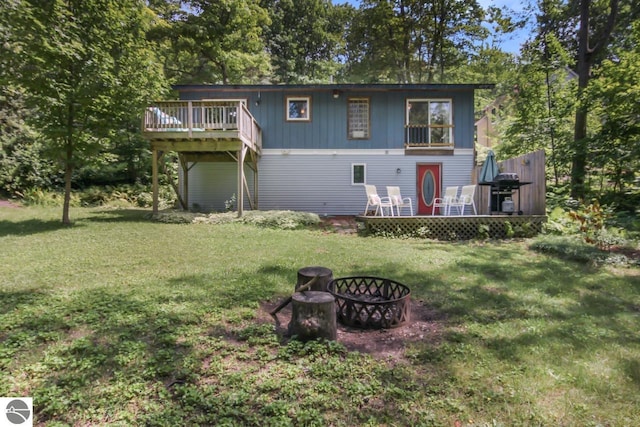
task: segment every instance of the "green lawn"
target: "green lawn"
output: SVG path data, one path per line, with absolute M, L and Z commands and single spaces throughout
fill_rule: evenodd
M 440 243 L 416 239 L 385 239 L 307 230 L 282 231 L 241 224 L 166 224 L 147 221 L 145 210 L 72 209 L 73 228 L 59 224 L 60 208 L 0 208 L 0 396 L 33 396 L 37 425 L 120 425 L 177 426 L 196 425 L 327 426 L 381 425 L 396 426 L 463 425 L 640 426 L 640 273 L 637 268 L 619 269 L 589 267 L 532 252 L 525 242 L 481 243 Z M 346 350 L 340 343 L 280 343 L 272 324 L 257 321 L 260 302 L 276 302 L 292 293 L 298 268 L 319 264 L 333 270 L 334 276 L 369 275 L 389 277 L 411 287 L 413 299 L 422 300 L 444 321 L 444 330 L 408 347 L 403 360 L 382 359 Z

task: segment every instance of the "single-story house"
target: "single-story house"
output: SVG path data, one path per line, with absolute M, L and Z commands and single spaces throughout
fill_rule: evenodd
M 364 184 L 376 185 L 381 196 L 386 195 L 386 186 L 400 186 L 403 197 L 411 197 L 417 215 L 431 215 L 434 200 L 449 186 L 463 186 L 471 183 L 475 157 L 474 144 L 474 90 L 494 87 L 483 84 L 310 84 L 302 85 L 175 85 L 180 100 L 153 103 L 146 111 L 142 134 L 149 139 L 154 155 L 154 192 L 157 198 L 158 161 L 164 152 L 177 151 L 181 161 L 179 195 L 186 208 L 210 211 L 224 211 L 235 197 L 239 214 L 245 209 L 306 211 L 324 215 L 362 215 L 366 204 Z

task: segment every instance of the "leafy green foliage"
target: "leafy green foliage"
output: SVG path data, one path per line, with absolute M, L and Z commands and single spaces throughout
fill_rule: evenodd
M 152 6 L 169 19 L 164 28 L 158 26 L 154 34 L 160 42 L 166 44 L 168 48 L 165 52 L 168 78 L 179 83 L 258 83 L 269 73 L 269 59 L 265 51 L 262 36 L 262 27 L 268 24 L 269 18 L 266 11 L 260 7 L 258 0 L 191 0 L 182 2 L 183 7 L 180 12 L 173 9 L 168 10 L 163 4 L 156 2 Z
M 154 217 L 155 220 L 166 223 L 189 223 L 212 224 L 220 224 L 233 222 L 237 222 L 254 225 L 261 227 L 284 230 L 290 230 L 304 228 L 318 225 L 321 221 L 317 214 L 304 212 L 290 211 L 275 211 L 246 211 L 242 217 L 238 218 L 237 213 L 233 212 L 217 213 L 206 214 L 170 211 L 166 212 L 161 212 Z
M 90 187 L 80 191 L 76 191 L 71 194 L 70 205 L 76 207 L 94 207 L 98 206 L 111 207 L 152 207 L 152 197 L 149 187 L 138 184 L 130 185 L 125 184 L 117 186 Z M 54 191 L 46 190 L 36 187 L 29 187 L 20 194 L 22 203 L 29 206 L 55 206 L 60 207 L 64 202 L 64 194 Z M 175 196 L 172 189 L 162 185 L 159 190 L 159 206 L 164 209 L 173 207 L 176 203 Z
M 635 251 L 634 247 L 637 243 L 637 235 L 634 220 L 624 216 L 616 215 L 614 208 L 608 205 L 601 205 L 599 201 L 595 199 L 589 204 L 585 204 L 575 199 L 567 198 L 567 190 L 562 188 L 553 189 L 550 193 L 548 219 L 545 229 L 546 234 L 554 236 L 564 236 L 555 241 L 549 246 L 544 237 L 540 249 L 558 253 L 576 260 L 583 261 L 591 258 L 591 262 L 600 263 L 634 264 L 636 260 L 627 258 L 624 254 L 609 254 L 612 248 L 627 248 L 631 253 Z M 576 249 L 575 245 L 566 243 L 563 239 L 573 240 L 577 238 L 592 249 L 583 250 L 581 246 Z M 557 249 L 552 248 L 557 245 Z
M 615 59 L 604 61 L 598 69 L 587 96 L 592 110 L 597 116 L 601 125 L 591 141 L 592 164 L 613 186 L 613 191 L 625 196 L 619 198 L 618 202 L 623 203 L 625 209 L 635 209 L 638 191 L 638 177 L 637 172 L 640 168 L 640 107 L 637 102 L 640 97 L 640 37 L 640 23 L 635 23 L 629 38 L 634 41 L 632 49 L 621 49 L 615 52 Z M 628 200 L 632 194 L 636 194 L 636 199 Z
M 304 83 L 321 82 L 328 83 L 331 77 L 336 75 L 339 65 L 336 59 L 344 49 L 344 29 L 353 9 L 349 6 L 334 5 L 328 0 L 308 0 L 304 1 L 282 0 L 262 0 L 261 4 L 269 13 L 270 23 L 264 27 L 264 40 L 270 55 L 273 71 L 273 82 L 278 83 Z
M 578 236 L 554 236 L 550 235 L 537 237 L 530 244 L 531 249 L 545 253 L 555 255 L 563 259 L 596 266 L 608 264 L 613 265 L 630 266 L 639 265 L 638 259 L 630 259 L 623 254 L 614 253 L 601 249 L 605 242 L 611 244 L 616 243 L 627 242 L 611 234 L 606 234 L 605 230 L 600 230 L 596 235 L 600 247 L 595 246 L 586 242 Z
M 45 190 L 59 187 L 63 182 L 63 177 L 56 164 L 46 157 L 44 145 L 32 135 L 20 132 L 11 137 L 4 139 L 0 142 L 0 193 L 15 197 L 22 197 L 31 188 L 36 187 Z
M 44 147 L 37 134 L 28 124 L 26 120 L 34 111 L 28 109 L 25 105 L 25 96 L 23 88 L 15 81 L 14 77 L 18 70 L 16 58 L 20 56 L 23 48 L 20 40 L 16 38 L 11 30 L 11 22 L 17 7 L 17 1 L 7 1 L 0 9 L 0 193 L 12 196 L 18 196 L 25 189 L 35 186 L 46 188 L 59 184 L 59 172 L 53 163 L 46 159 Z
M 576 82 L 573 74 L 568 67 L 570 60 L 567 53 L 551 35 L 546 37 L 547 53 L 530 48 L 523 53 L 526 60 L 518 64 L 518 72 L 515 83 L 515 93 L 508 95 L 512 102 L 505 102 L 510 112 L 498 122 L 498 128 L 503 134 L 502 144 L 497 147 L 497 153 L 502 158 L 514 157 L 541 149 L 545 150 L 548 161 L 548 176 L 553 177 L 556 185 L 561 177 L 569 174 L 572 152 L 570 145 L 573 137 L 573 128 L 572 117 L 575 111 L 576 93 Z
M 597 200 L 594 200 L 590 205 L 582 206 L 580 210 L 571 210 L 569 213 L 570 218 L 578 222 L 579 226 L 579 230 L 582 234 L 584 239 L 587 243 L 595 243 L 594 235 L 604 228 L 606 217 L 606 213 Z
M 10 20 L 12 38 L 20 43 L 22 54 L 16 59 L 14 80 L 23 88 L 27 106 L 37 111 L 29 117 L 29 122 L 43 134 L 47 150 L 53 159 L 62 161 L 65 179 L 65 198 L 62 221 L 69 224 L 69 207 L 73 172 L 79 166 L 88 164 L 109 148 L 110 143 L 118 144 L 122 142 L 116 135 L 125 135 L 137 127 L 139 113 L 150 98 L 159 94 L 164 82 L 155 61 L 154 52 L 145 37 L 148 24 L 144 17 L 145 9 L 138 0 L 38 1 L 17 1 Z
M 367 82 L 395 82 L 402 83 L 447 81 L 445 71 L 465 63 L 465 54 L 472 54 L 475 49 L 474 43 L 486 36 L 487 30 L 481 25 L 484 19 L 484 11 L 475 0 L 450 0 L 442 2 L 428 3 L 413 0 L 407 1 L 388 1 L 366 0 L 361 3 L 360 11 L 354 16 L 347 38 L 348 71 L 353 80 Z
M 293 211 L 249 211 L 242 218 L 242 222 L 268 228 L 283 229 L 294 229 L 306 227 L 319 224 L 320 220 L 319 216 L 313 213 Z

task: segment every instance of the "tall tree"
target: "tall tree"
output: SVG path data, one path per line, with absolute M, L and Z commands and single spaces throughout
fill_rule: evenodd
M 630 38 L 632 23 L 640 18 L 640 10 L 634 0 L 538 0 L 539 12 L 537 26 L 539 36 L 531 43 L 541 45 L 548 35 L 553 35 L 572 56 L 573 60 L 571 66 L 577 75 L 578 87 L 576 109 L 574 113 L 571 169 L 571 195 L 576 198 L 584 198 L 588 191 L 586 178 L 591 161 L 594 157 L 591 151 L 594 147 L 589 142 L 589 138 L 593 133 L 589 120 L 589 111 L 590 105 L 586 96 L 589 86 L 594 78 L 592 70 L 598 66 L 604 59 L 615 59 L 614 49 L 622 47 L 628 49 L 634 45 Z
M 265 43 L 270 54 L 273 67 L 274 80 L 279 83 L 327 82 L 339 69 L 338 56 L 343 52 L 344 30 L 353 10 L 352 6 L 344 5 L 334 6 L 330 0 L 262 0 L 261 4 L 269 13 L 271 23 L 264 28 Z
M 16 13 L 18 3 L 14 0 L 7 0 L 0 9 L 0 192 L 8 194 L 13 196 L 23 194 L 26 189 L 36 187 L 48 187 L 56 178 L 51 164 L 42 158 L 42 146 L 39 142 L 37 132 L 32 131 L 26 122 L 26 118 L 33 114 L 24 104 L 24 91 L 14 78 L 19 71 L 16 60 L 21 54 L 21 46 L 13 33 L 11 23 Z
M 164 36 L 171 42 L 168 78 L 181 83 L 254 83 L 262 81 L 269 73 L 269 59 L 266 53 L 262 36 L 262 28 L 269 23 L 268 13 L 259 5 L 259 0 L 185 0 L 183 6 L 182 13 L 170 8 L 157 8 L 171 24 Z
M 624 46 L 615 50 L 613 59 L 605 60 L 594 72 L 594 82 L 589 86 L 587 99 L 591 109 L 597 117 L 600 126 L 591 140 L 591 163 L 601 171 L 603 175 L 612 185 L 614 191 L 618 196 L 618 204 L 633 212 L 637 207 L 637 195 L 635 199 L 628 197 L 628 189 L 635 185 L 640 167 L 640 95 L 640 22 L 636 22 L 630 32 L 631 36 L 629 40 L 635 42 L 631 48 Z
M 629 0 L 540 0 L 539 5 L 538 31 L 540 35 L 534 43 L 542 44 L 548 35 L 553 34 L 573 57 L 572 68 L 577 76 L 578 88 L 573 133 L 571 171 L 571 197 L 582 199 L 586 194 L 585 178 L 587 173 L 589 156 L 588 131 L 588 104 L 583 97 L 592 79 L 592 69 L 610 56 L 615 45 L 624 41 L 628 36 L 628 24 L 633 21 L 638 14 L 637 7 L 633 7 L 633 1 Z
M 48 150 L 54 158 L 61 162 L 64 169 L 65 191 L 62 220 L 66 224 L 70 223 L 69 209 L 74 170 L 97 156 L 108 144 L 110 134 L 140 112 L 147 100 L 158 93 L 163 81 L 161 70 L 154 59 L 153 52 L 145 37 L 148 20 L 147 9 L 141 0 L 18 0 L 12 19 L 12 32 L 21 45 L 21 54 L 16 79 L 24 89 L 27 103 L 37 111 L 30 120 L 45 137 Z
M 576 72 L 578 76 L 578 99 L 581 98 L 589 83 L 591 76 L 591 69 L 601 56 L 601 52 L 607 48 L 615 24 L 618 11 L 618 0 L 609 0 L 609 8 L 606 21 L 603 25 L 595 26 L 591 16 L 591 6 L 592 0 L 579 0 L 579 23 L 576 65 Z M 585 180 L 588 151 L 587 140 L 587 125 L 588 107 L 586 103 L 580 103 L 575 113 L 574 151 L 571 178 L 571 195 L 575 198 L 583 198 L 585 194 Z M 590 29 L 595 27 L 595 30 Z
M 488 31 L 482 24 L 485 19 L 485 13 L 476 0 L 440 0 L 429 2 L 414 0 L 364 0 L 350 28 L 348 39 L 348 52 L 351 70 L 355 77 L 364 81 L 394 81 L 403 83 L 445 81 L 447 69 L 465 62 L 467 56 L 473 53 L 480 41 L 486 37 Z
M 510 157 L 541 149 L 547 153 L 549 172 L 553 176 L 565 175 L 569 173 L 572 154 L 571 146 L 572 134 L 572 114 L 574 114 L 576 101 L 576 83 L 575 75 L 569 67 L 571 59 L 552 34 L 548 36 L 543 49 L 538 49 L 532 44 L 523 49 L 516 79 L 510 97 L 513 101 L 510 107 L 510 115 L 501 126 L 503 133 L 503 142 L 498 149 L 502 157 Z

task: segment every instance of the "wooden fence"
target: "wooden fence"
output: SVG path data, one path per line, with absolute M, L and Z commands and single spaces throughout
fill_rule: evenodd
M 501 172 L 509 172 L 517 174 L 521 182 L 531 182 L 531 184 L 523 186 L 514 193 L 513 197 L 516 202 L 516 210 L 520 210 L 526 215 L 546 215 L 546 199 L 545 152 L 541 150 L 497 163 Z M 478 214 L 483 215 L 491 215 L 490 202 L 491 187 L 487 186 L 478 186 L 476 201 L 476 205 L 478 209 Z M 473 181 L 477 185 L 482 165 L 476 167 L 472 176 Z M 518 197 L 520 202 L 520 207 L 517 206 Z

